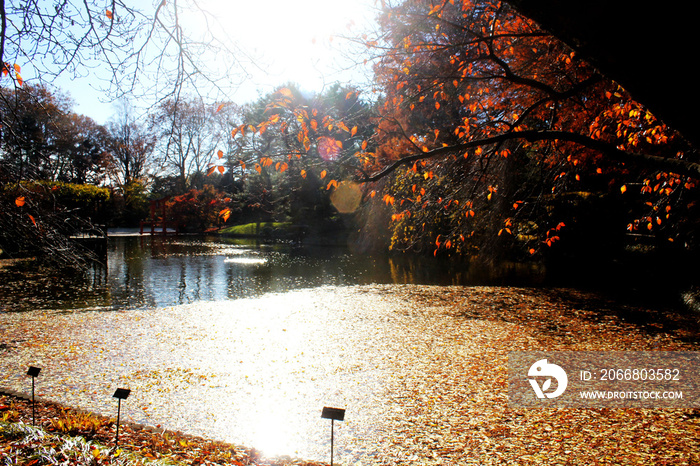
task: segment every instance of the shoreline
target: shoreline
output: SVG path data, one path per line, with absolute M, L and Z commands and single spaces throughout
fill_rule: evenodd
M 236 445 L 157 427 L 124 421 L 119 423 L 119 449 L 143 455 L 150 459 L 168 459 L 184 464 L 200 464 L 206 462 L 237 464 L 267 466 L 324 466 L 328 463 L 300 459 L 286 456 L 266 457 L 255 448 Z M 115 442 L 116 428 L 116 420 L 102 415 L 64 405 L 41 397 L 35 397 L 36 425 L 49 433 L 61 436 L 79 436 L 96 442 L 106 447 L 113 447 Z M 21 423 L 32 425 L 32 404 L 30 396 L 16 391 L 0 387 L 0 420 L 10 423 Z M 73 425 L 85 427 L 62 432 L 56 427 L 59 420 L 73 420 Z M 5 457 L 8 440 L 0 435 L 0 457 Z

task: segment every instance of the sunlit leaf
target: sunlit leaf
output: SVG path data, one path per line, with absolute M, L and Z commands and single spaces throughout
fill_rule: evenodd
M 216 108 L 215 113 L 217 113 L 221 110 L 222 110 L 225 104 L 223 103 L 222 103 Z
M 106 11 L 106 15 L 108 19 L 112 20 L 113 18 L 113 14 L 111 10 L 107 9 Z
M 307 175 L 307 174 L 306 170 L 301 169 L 303 170 L 300 171 L 300 175 L 305 179 Z
M 33 216 L 32 215 L 28 215 L 28 216 L 34 225 L 36 226 L 36 222 Z
M 25 205 L 25 197 L 23 196 L 21 196 L 16 198 L 15 203 L 18 207 L 21 207 Z
M 324 170 L 320 173 L 320 178 L 322 179 L 326 177 L 327 172 L 328 171 Z
M 222 159 L 224 154 L 222 150 L 218 150 L 217 153 L 218 158 L 221 159 Z
M 16 73 L 20 73 L 21 72 L 21 68 L 19 64 L 14 64 L 13 67 Z
M 218 166 L 218 170 L 222 175 L 225 171 L 225 167 L 221 165 Z

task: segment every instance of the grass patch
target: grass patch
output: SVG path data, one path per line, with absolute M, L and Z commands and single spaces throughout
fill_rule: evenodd
M 278 236 L 279 233 L 286 234 L 291 230 L 292 224 L 289 222 L 257 222 L 227 227 L 219 230 L 219 233 L 224 234 L 247 236 Z

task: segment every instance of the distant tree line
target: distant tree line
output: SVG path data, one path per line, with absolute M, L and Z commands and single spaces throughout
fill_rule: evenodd
M 605 260 L 634 251 L 654 251 L 675 257 L 698 249 L 700 156 L 688 139 L 661 121 L 617 83 L 578 57 L 569 47 L 503 2 L 457 0 L 448 2 L 412 1 L 383 2 L 377 35 L 350 38 L 365 51 L 361 58 L 373 64 L 374 82 L 369 90 L 335 84 L 317 95 L 307 95 L 288 84 L 243 106 L 227 101 L 209 101 L 183 84 L 201 71 L 193 63 L 181 30 L 176 28 L 178 67 L 172 92 L 162 95 L 146 117 L 137 118 L 126 103 L 105 127 L 73 114 L 68 99 L 45 87 L 22 84 L 18 68 L 5 63 L 2 97 L 0 176 L 5 184 L 16 186 L 1 208 L 5 212 L 33 206 L 27 180 L 94 184 L 110 190 L 111 224 L 134 225 L 148 214 L 148 200 L 165 198 L 190 230 L 198 231 L 232 223 L 284 220 L 334 234 L 345 225 L 359 243 L 444 257 L 482 256 L 522 260 Z M 156 19 L 179 12 L 177 5 L 164 2 L 154 13 Z M 40 213 L 19 216 L 25 226 L 42 224 Z M 111 25 L 115 13 L 111 11 L 101 22 Z M 99 47 L 113 37 L 108 34 L 93 45 Z

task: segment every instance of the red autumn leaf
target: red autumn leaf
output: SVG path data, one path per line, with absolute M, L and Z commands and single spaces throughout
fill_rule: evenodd
M 113 14 L 111 10 L 107 9 L 106 11 L 106 15 L 108 19 L 112 20 L 113 18 Z
M 15 203 L 18 207 L 20 207 L 24 206 L 25 202 L 25 197 L 23 196 L 21 196 L 16 198 Z

